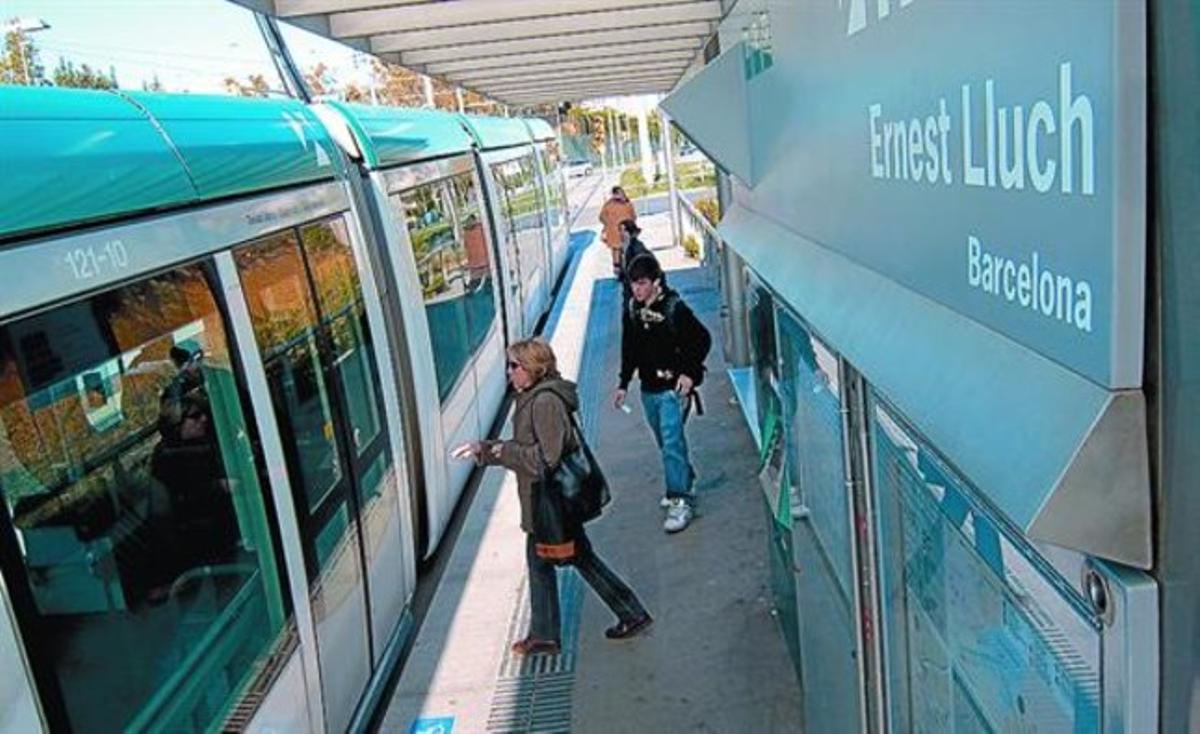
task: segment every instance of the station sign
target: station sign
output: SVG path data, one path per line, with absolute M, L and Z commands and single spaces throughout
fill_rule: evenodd
M 1144 312 L 1146 145 L 1146 75 L 1145 6 L 1140 0 L 824 0 L 772 12 L 775 68 L 754 80 L 749 91 L 753 117 L 782 116 L 752 141 L 754 161 L 764 163 L 762 180 L 738 198 L 807 239 L 837 251 L 1109 388 L 1140 387 Z

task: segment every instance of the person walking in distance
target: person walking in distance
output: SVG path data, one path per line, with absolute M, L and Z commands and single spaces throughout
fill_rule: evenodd
M 611 191 L 611 196 L 602 207 L 599 216 L 599 221 L 603 226 L 602 239 L 610 251 L 614 273 L 617 278 L 622 278 L 622 252 L 624 243 L 621 232 L 621 223 L 627 220 L 632 221 L 636 224 L 636 210 L 621 186 L 614 186 Z
M 626 303 L 632 295 L 627 272 L 628 266 L 636 257 L 643 255 L 657 259 L 644 243 L 639 238 L 641 231 L 635 220 L 629 219 L 622 221 L 619 226 L 619 231 L 621 239 L 620 272 L 618 278 L 623 288 L 623 295 L 622 304 Z M 662 279 L 665 285 L 665 274 Z
M 613 406 L 620 408 L 624 405 L 629 384 L 635 373 L 639 376 L 642 402 L 646 418 L 662 456 L 665 479 L 665 496 L 662 501 L 666 514 L 663 527 L 668 534 L 684 530 L 693 518 L 695 499 L 694 489 L 695 473 L 690 461 L 684 426 L 693 403 L 699 408 L 699 400 L 695 390 L 703 380 L 705 359 L 711 346 L 711 336 L 679 295 L 664 284 L 660 266 L 652 255 L 642 253 L 630 262 L 627 271 L 632 293 L 623 310 L 620 375 Z
M 559 375 L 553 350 L 543 339 L 536 338 L 516 342 L 508 348 L 507 370 L 509 381 L 517 393 L 512 421 L 513 436 L 512 440 L 472 442 L 455 451 L 458 456 L 473 456 L 478 463 L 503 466 L 516 473 L 521 511 L 521 526 L 526 534 L 526 555 L 531 607 L 530 626 L 527 636 L 511 647 L 516 654 L 556 653 L 560 652 L 561 626 L 556 565 L 538 554 L 534 531 L 535 483 L 546 469 L 554 469 L 564 457 L 578 446 L 571 415 L 578 407 L 577 386 Z M 652 618 L 631 588 L 596 555 L 581 525 L 574 534 L 575 553 L 571 563 L 617 617 L 617 624 L 604 630 L 607 639 L 621 639 L 633 636 L 651 624 Z

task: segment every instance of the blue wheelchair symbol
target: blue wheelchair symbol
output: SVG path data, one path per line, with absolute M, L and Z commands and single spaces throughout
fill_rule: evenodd
M 452 734 L 454 727 L 454 717 L 448 717 L 426 718 L 422 717 L 414 720 L 409 730 L 409 734 Z

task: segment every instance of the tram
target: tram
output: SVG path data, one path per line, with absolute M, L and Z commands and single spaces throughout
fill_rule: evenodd
M 0 202 L 0 731 L 158 731 L 256 728 L 283 731 L 342 731 L 365 722 L 412 627 L 408 609 L 421 561 L 434 553 L 472 467 L 447 460 L 447 447 L 489 433 L 504 404 L 504 346 L 537 330 L 566 259 L 565 187 L 550 127 L 539 120 L 477 118 L 429 111 L 222 97 L 31 88 L 0 89 L 0 138 L 6 172 Z

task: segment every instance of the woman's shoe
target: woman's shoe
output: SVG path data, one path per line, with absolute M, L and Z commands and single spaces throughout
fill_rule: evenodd
M 528 637 L 513 643 L 511 648 L 512 652 L 519 655 L 526 655 L 543 654 L 554 655 L 560 653 L 560 642 L 553 640 L 542 640 Z
M 609 639 L 624 639 L 635 635 L 652 623 L 652 618 L 648 613 L 641 616 L 628 620 L 622 620 L 616 625 L 605 630 L 605 637 Z

